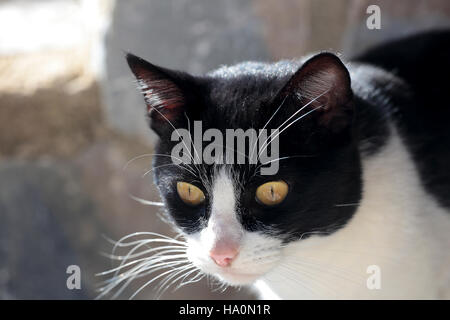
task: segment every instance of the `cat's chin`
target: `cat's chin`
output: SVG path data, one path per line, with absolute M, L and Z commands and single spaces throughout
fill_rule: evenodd
M 257 280 L 263 275 L 259 274 L 253 274 L 240 272 L 233 270 L 229 270 L 225 269 L 218 273 L 213 274 L 222 281 L 230 285 L 248 285 L 253 283 Z

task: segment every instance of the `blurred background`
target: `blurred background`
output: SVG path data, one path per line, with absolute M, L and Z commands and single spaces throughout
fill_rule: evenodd
M 203 73 L 221 65 L 247 60 L 273 61 L 278 59 L 299 57 L 312 51 L 332 50 L 348 57 L 380 42 L 425 30 L 450 27 L 450 2 L 445 0 L 358 1 L 352 0 L 121 0 L 0 0 L 0 299 L 92 299 L 98 294 L 95 290 L 102 279 L 94 275 L 115 265 L 100 252 L 111 252 L 111 245 L 103 236 L 116 240 L 130 233 L 144 231 L 173 235 L 169 227 L 157 217 L 158 208 L 143 205 L 131 198 L 129 194 L 158 202 L 158 195 L 150 176 L 141 177 L 150 166 L 151 157 L 139 158 L 123 169 L 128 161 L 140 155 L 151 153 L 155 140 L 145 121 L 145 107 L 124 59 L 124 52 L 129 51 L 156 64 L 197 74 Z M 163 294 L 163 299 L 225 299 L 254 298 L 252 291 L 228 289 L 223 293 L 211 290 L 212 285 L 205 281 Z M 66 285 L 68 265 L 78 265 L 81 270 L 81 290 L 69 290 Z M 366 8 L 373 3 L 381 8 L 381 29 L 368 30 Z M 118 297 L 126 299 L 144 282 L 138 280 Z M 154 299 L 154 288 L 148 287 L 136 299 Z

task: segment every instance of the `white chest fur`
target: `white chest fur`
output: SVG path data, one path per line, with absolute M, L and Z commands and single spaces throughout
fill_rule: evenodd
M 358 209 L 351 221 L 344 227 L 329 236 L 315 236 L 290 244 L 283 250 L 283 262 L 255 284 L 263 298 L 300 299 L 379 299 L 450 298 L 450 213 L 439 207 L 436 202 L 423 188 L 413 163 L 399 136 L 393 131 L 390 139 L 383 150 L 363 163 L 363 197 Z

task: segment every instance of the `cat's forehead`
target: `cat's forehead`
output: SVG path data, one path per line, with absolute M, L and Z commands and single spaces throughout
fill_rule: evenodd
M 292 74 L 298 69 L 301 64 L 301 62 L 297 60 L 282 60 L 277 62 L 271 63 L 248 61 L 229 66 L 223 66 L 208 73 L 207 75 L 213 77 L 217 78 L 230 79 L 237 78 L 245 76 L 256 76 L 262 78 L 273 78 L 274 76 L 281 77 L 287 76 Z
M 274 63 L 248 62 L 242 63 L 231 66 L 223 66 L 207 74 L 206 78 L 208 82 L 209 91 L 208 102 L 215 105 L 220 109 L 226 109 L 230 112 L 230 108 L 242 111 L 249 109 L 253 112 L 262 104 L 269 102 L 298 68 L 300 64 L 298 61 L 286 61 L 288 60 Z

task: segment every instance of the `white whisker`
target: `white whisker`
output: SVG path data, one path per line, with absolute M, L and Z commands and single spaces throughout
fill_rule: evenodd
M 152 283 L 158 279 L 172 272 L 174 272 L 178 270 L 186 268 L 186 266 L 182 266 L 165 272 L 153 278 L 147 282 L 137 290 L 133 294 L 129 299 L 131 300 L 145 288 Z
M 162 202 L 151 201 L 136 197 L 130 194 L 129 193 L 129 197 L 138 202 L 144 205 L 156 206 L 160 206 L 160 207 L 164 206 L 164 203 Z

